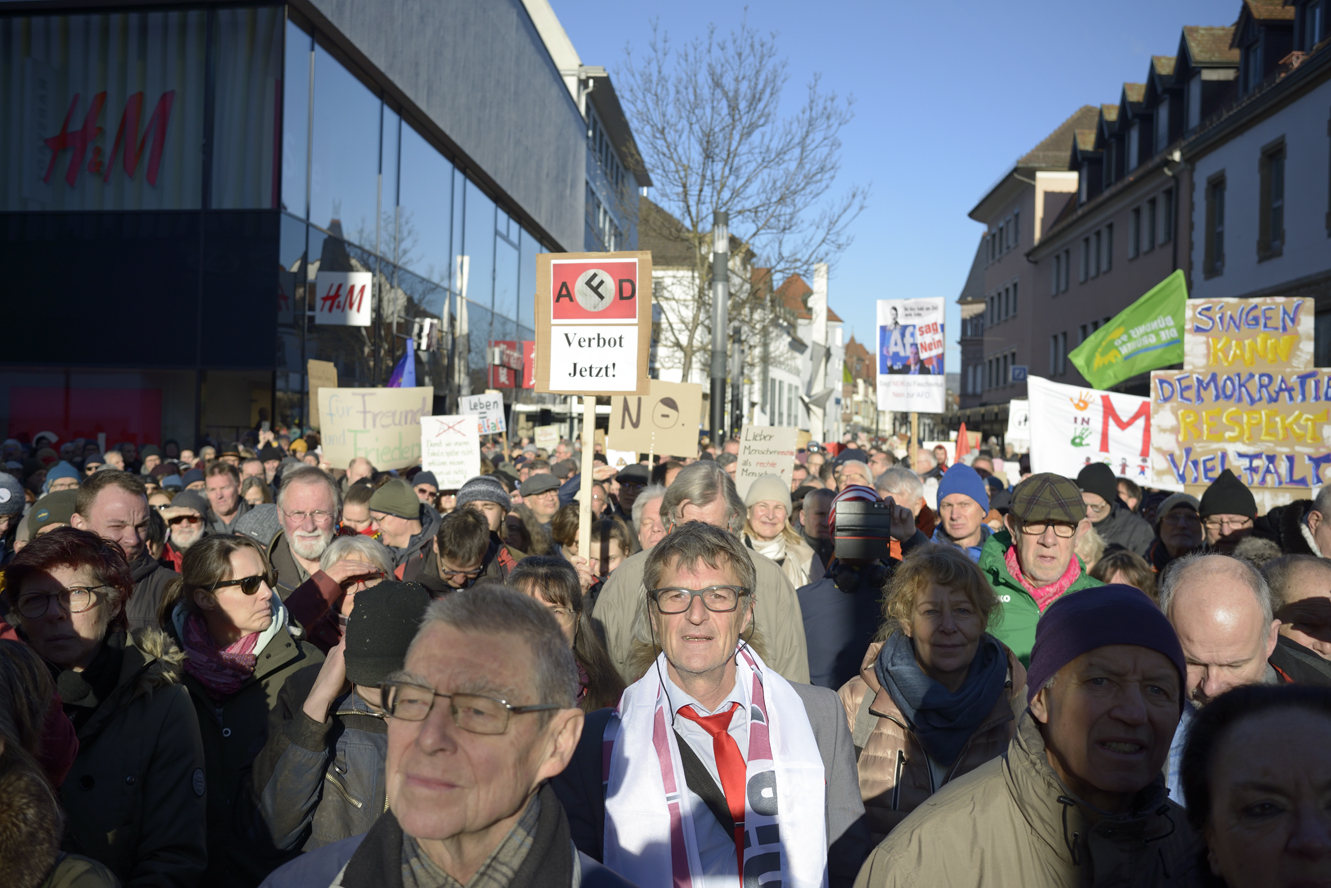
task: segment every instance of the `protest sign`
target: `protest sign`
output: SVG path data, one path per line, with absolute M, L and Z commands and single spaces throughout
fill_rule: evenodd
M 309 359 L 307 363 L 309 410 L 309 425 L 314 428 L 320 428 L 318 405 L 319 390 L 323 388 L 337 388 L 337 372 L 336 365 L 331 362 Z
M 618 471 L 623 469 L 638 462 L 638 451 L 616 450 L 607 449 L 605 453 L 607 460 L 607 464 Z
M 1314 329 L 1312 300 L 1286 298 L 1189 300 L 1185 322 L 1184 370 L 1151 373 L 1154 487 L 1168 482 L 1199 493 L 1227 468 L 1252 489 L 1261 510 L 1305 497 L 1331 479 L 1331 426 L 1328 422 L 1331 405 L 1331 370 L 1313 367 Z
M 642 395 L 612 396 L 608 440 L 616 449 L 647 453 L 690 456 L 697 454 L 702 405 L 702 386 L 694 383 L 671 383 L 650 379 L 648 394 Z
M 741 498 L 745 497 L 753 481 L 765 475 L 774 474 L 780 476 L 788 488 L 792 483 L 796 446 L 799 430 L 792 427 L 780 427 L 747 425 L 742 428 L 735 481 L 738 494 Z
M 1030 430 L 1030 402 L 1026 399 L 1013 399 L 1009 404 L 1008 424 L 1004 438 L 1005 444 L 1012 445 L 1016 452 L 1022 453 L 1029 452 L 1031 439 Z
M 877 300 L 878 337 L 878 362 L 877 393 L 878 409 L 909 412 L 942 413 L 945 407 L 944 346 L 944 300 L 940 298 Z
M 537 254 L 536 336 L 536 391 L 589 396 L 616 393 L 648 394 L 648 362 L 651 334 L 651 252 Z
M 1186 281 L 1182 269 L 1176 271 L 1102 326 L 1067 356 L 1093 388 L 1105 389 L 1132 376 L 1180 362 L 1183 358 L 1183 321 L 1187 299 Z
M 365 457 L 379 470 L 406 468 L 421 463 L 420 419 L 431 414 L 434 388 L 430 386 L 409 388 L 325 388 L 320 390 L 318 401 L 322 424 L 321 431 L 324 453 L 332 468 L 345 469 L 355 457 Z
M 487 393 L 459 398 L 459 413 L 466 415 L 474 415 L 478 417 L 478 429 L 480 434 L 498 434 L 506 432 L 506 424 L 503 399 L 501 393 Z
M 1155 486 L 1171 490 L 1182 489 L 1178 484 L 1151 485 L 1151 431 L 1149 398 L 1055 383 L 1039 377 L 1028 379 L 1030 458 L 1032 473 L 1048 472 L 1074 479 L 1084 467 L 1096 462 L 1108 465 L 1116 476 L 1129 479 L 1143 486 Z
M 422 468 L 435 474 L 440 490 L 456 490 L 471 478 L 480 474 L 480 456 L 479 435 L 474 414 L 445 416 L 425 416 L 421 418 Z
M 551 454 L 561 438 L 559 426 L 555 425 L 536 426 L 534 437 L 534 442 L 537 448 L 545 450 Z
M 331 272 L 319 271 L 316 276 L 314 304 L 316 324 L 365 327 L 370 326 L 373 306 L 371 272 Z

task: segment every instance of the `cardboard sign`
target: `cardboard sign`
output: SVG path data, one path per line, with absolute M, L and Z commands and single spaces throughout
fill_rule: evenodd
M 746 425 L 742 428 L 735 481 L 738 494 L 741 498 L 745 497 L 751 484 L 760 477 L 771 474 L 779 475 L 789 489 L 792 482 L 797 439 L 799 432 L 797 428 Z
M 638 452 L 634 451 L 614 450 L 606 449 L 607 464 L 617 470 L 621 470 L 638 462 Z
M 944 413 L 946 395 L 944 369 L 944 301 L 941 297 L 920 299 L 882 300 L 877 301 L 878 350 L 877 402 L 879 410 L 932 413 Z
M 459 409 L 462 414 L 478 416 L 478 433 L 486 435 L 504 433 L 507 429 L 502 395 L 497 393 L 486 393 L 459 398 Z
M 331 362 L 309 359 L 307 363 L 309 410 L 309 426 L 316 428 L 320 428 L 320 416 L 318 408 L 319 390 L 325 388 L 337 388 L 337 372 L 336 365 Z
M 353 458 L 366 457 L 378 470 L 403 469 L 421 462 L 421 417 L 430 415 L 434 390 L 432 386 L 408 388 L 321 388 L 318 400 L 322 424 L 321 431 L 324 456 L 333 468 L 346 469 Z
M 1038 377 L 1028 379 L 1030 458 L 1032 473 L 1053 473 L 1075 479 L 1084 466 L 1097 462 L 1109 465 L 1116 476 L 1127 478 L 1142 486 L 1155 486 L 1178 491 L 1181 485 L 1152 485 L 1150 477 L 1152 435 L 1147 398 L 1060 384 Z
M 671 383 L 651 379 L 648 394 L 612 397 L 608 442 L 618 450 L 692 457 L 697 454 L 702 405 L 702 385 L 690 383 Z
M 535 427 L 534 441 L 536 448 L 545 450 L 548 454 L 552 454 L 554 449 L 561 439 L 560 427 L 556 425 L 547 425 Z
M 446 416 L 425 416 L 420 419 L 423 469 L 434 473 L 440 490 L 458 489 L 469 479 L 480 474 L 480 449 L 477 425 L 472 414 Z
M 647 394 L 647 369 L 651 331 L 651 256 L 649 252 L 537 254 L 535 385 L 536 391 L 570 395 L 599 395 L 611 393 Z
M 369 272 L 320 272 L 316 276 L 314 303 L 316 324 L 366 327 L 371 324 L 373 307 L 372 290 L 373 275 Z

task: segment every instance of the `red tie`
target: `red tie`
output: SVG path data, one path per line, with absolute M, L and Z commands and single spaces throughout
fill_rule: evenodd
M 679 710 L 679 715 L 698 724 L 712 737 L 714 757 L 724 795 L 735 826 L 736 851 L 740 883 L 743 884 L 743 848 L 745 808 L 745 789 L 747 778 L 747 766 L 735 740 L 728 732 L 729 725 L 740 704 L 736 701 L 727 711 L 708 716 L 699 715 L 690 705 Z

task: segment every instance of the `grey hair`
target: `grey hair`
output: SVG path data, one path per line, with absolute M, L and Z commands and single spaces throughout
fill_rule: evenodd
M 354 558 L 372 563 L 388 576 L 393 573 L 392 559 L 386 547 L 378 541 L 368 536 L 358 534 L 354 536 L 336 536 L 325 550 L 320 559 L 320 569 L 326 572 L 334 565 L 345 559 Z
M 858 460 L 845 460 L 840 466 L 842 476 L 844 476 L 846 470 L 851 467 L 858 467 L 861 471 L 862 476 L 867 479 L 872 479 L 873 475 L 872 471 L 864 461 Z
M 682 505 L 686 502 L 701 506 L 713 503 L 719 496 L 724 496 L 727 504 L 727 523 L 729 531 L 736 535 L 742 532 L 747 510 L 727 472 L 714 461 L 700 460 L 681 469 L 671 485 L 666 489 L 662 503 L 662 517 L 668 522 L 680 522 Z
M 912 464 L 912 468 L 918 471 L 927 471 L 936 467 L 937 463 L 931 450 L 927 450 L 921 448 L 917 449 L 915 462 L 919 462 L 919 465 Z
M 1172 603 L 1187 574 L 1200 571 L 1206 575 L 1228 569 L 1237 571 L 1254 595 L 1261 611 L 1265 624 L 1269 625 L 1274 618 L 1273 596 L 1271 588 L 1261 572 L 1248 561 L 1214 553 L 1199 552 L 1183 556 L 1171 562 L 1163 573 L 1159 586 L 1159 605 L 1166 617 L 1172 621 Z M 1224 562 L 1206 561 L 1213 558 L 1223 558 Z
M 681 568 L 692 568 L 702 562 L 712 569 L 731 568 L 735 574 L 737 584 L 750 591 L 750 602 L 756 595 L 756 570 L 746 548 L 736 535 L 720 528 L 698 522 L 690 522 L 673 530 L 649 552 L 644 568 L 643 581 L 645 590 L 658 589 L 663 573 L 668 567 Z
M 513 635 L 527 644 L 531 652 L 530 677 L 537 699 L 509 701 L 518 705 L 554 704 L 564 708 L 576 708 L 579 678 L 572 650 L 563 631 L 549 609 L 531 597 L 515 590 L 491 584 L 486 586 L 457 591 L 435 601 L 428 607 L 407 654 L 408 661 L 431 625 L 441 623 L 468 635 Z M 548 723 L 553 713 L 546 711 L 538 713 L 542 726 Z
M 298 484 L 324 483 L 328 488 L 334 499 L 334 522 L 340 522 L 342 515 L 342 495 L 340 487 L 327 473 L 315 466 L 301 465 L 283 473 L 281 485 L 277 493 L 276 500 L 278 507 L 284 509 L 283 502 L 288 490 Z
M 886 493 L 891 495 L 899 501 L 903 498 L 909 506 L 914 507 L 924 496 L 923 482 L 916 473 L 904 467 L 895 466 L 888 469 L 879 475 L 875 483 L 876 491 L 881 494 Z
M 1331 520 L 1331 484 L 1322 487 L 1318 494 L 1313 501 L 1312 510 L 1318 511 L 1324 520 Z
M 1296 577 L 1303 568 L 1322 570 L 1331 576 L 1331 561 L 1309 554 L 1290 554 L 1267 561 L 1262 567 L 1261 571 L 1270 588 L 1278 608 L 1302 599 L 1296 586 Z
M 634 502 L 631 512 L 631 517 L 635 529 L 640 527 L 646 503 L 665 496 L 667 488 L 661 484 L 653 484 L 644 488 L 638 495 Z

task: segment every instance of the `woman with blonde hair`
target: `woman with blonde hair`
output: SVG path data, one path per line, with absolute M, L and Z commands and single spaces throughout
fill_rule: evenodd
M 857 750 L 860 789 L 875 842 L 881 841 L 906 816 L 947 783 L 1003 753 L 1016 728 L 1015 715 L 1025 708 L 1025 670 L 1011 651 L 986 631 L 999 602 L 978 567 L 963 550 L 931 543 L 914 549 L 897 567 L 885 591 L 880 639 L 869 647 L 859 674 L 839 690 Z

